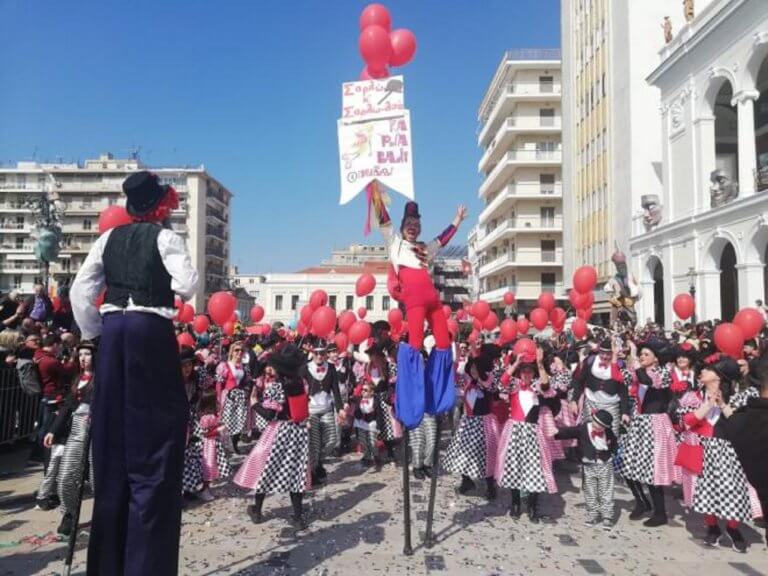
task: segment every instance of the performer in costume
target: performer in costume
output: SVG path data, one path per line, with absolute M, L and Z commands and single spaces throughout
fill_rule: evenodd
M 201 392 L 197 411 L 201 431 L 202 457 L 202 471 L 203 489 L 199 496 L 205 501 L 211 501 L 213 497 L 209 490 L 210 482 L 229 477 L 231 470 L 229 459 L 219 435 L 227 429 L 221 421 L 217 413 L 217 394 L 214 388 L 209 388 Z
M 664 343 L 656 340 L 643 342 L 640 348 L 639 367 L 635 372 L 639 390 L 638 414 L 633 416 L 626 434 L 620 438 L 619 448 L 621 455 L 617 470 L 626 480 L 636 500 L 636 506 L 629 518 L 635 520 L 640 519 L 648 509 L 642 485 L 648 485 L 654 510 L 653 516 L 643 523 L 648 527 L 657 527 L 667 523 L 667 518 L 663 487 L 671 485 L 674 480 L 674 465 L 677 449 L 675 434 L 668 414 L 672 397 L 670 388 L 671 376 L 668 367 L 660 365 L 659 356 L 664 352 Z
M 93 393 L 92 422 L 95 495 L 88 555 L 88 574 L 169 575 L 177 574 L 182 499 L 182 473 L 188 406 L 181 378 L 179 351 L 172 322 L 177 313 L 174 303 L 174 292 L 186 300 L 193 296 L 199 276 L 190 261 L 183 239 L 171 230 L 161 226 L 178 206 L 178 196 L 171 186 L 160 185 L 157 176 L 144 170 L 130 175 L 123 184 L 127 211 L 134 219 L 134 223 L 109 230 L 94 243 L 73 284 L 70 294 L 75 318 L 85 340 L 101 337 L 94 378 L 99 382 Z M 104 303 L 99 310 L 95 303 L 105 285 Z
M 415 478 L 422 480 L 426 477 L 431 477 L 433 473 L 432 464 L 435 446 L 437 426 L 436 416 L 429 414 L 424 414 L 421 422 L 411 433 L 410 441 L 411 453 L 411 464 L 413 472 Z
M 458 489 L 460 494 L 466 494 L 475 487 L 473 479 L 485 479 L 487 487 L 487 498 L 491 500 L 496 498 L 495 472 L 499 431 L 498 422 L 491 410 L 493 400 L 498 397 L 498 382 L 493 378 L 494 358 L 489 354 L 481 354 L 467 360 L 465 365 L 466 383 L 463 396 L 465 407 L 452 439 L 443 458 L 443 467 L 450 473 L 461 475 L 461 484 Z
M 262 507 L 266 494 L 288 492 L 293 506 L 292 524 L 299 528 L 303 528 L 302 505 L 303 495 L 310 485 L 308 411 L 308 398 L 300 372 L 307 359 L 294 344 L 284 344 L 280 349 L 270 354 L 268 361 L 275 369 L 278 376 L 264 391 L 264 400 L 257 410 L 269 423 L 256 444 L 234 477 L 234 483 L 255 492 L 254 505 L 249 508 L 249 515 L 256 524 L 263 521 Z
M 357 431 L 358 438 L 363 448 L 363 456 L 361 460 L 361 464 L 363 468 L 367 468 L 375 464 L 379 464 L 379 459 L 376 444 L 378 437 L 377 414 L 377 403 L 375 397 L 374 384 L 371 382 L 367 382 L 362 385 L 361 394 L 356 403 L 354 414 L 354 426 Z
M 203 485 L 202 466 L 202 443 L 203 435 L 199 420 L 198 405 L 201 393 L 207 382 L 211 388 L 213 384 L 213 378 L 205 378 L 206 373 L 196 368 L 197 357 L 193 348 L 185 346 L 180 350 L 180 357 L 182 377 L 190 410 L 184 459 L 182 486 L 183 494 L 190 496 L 200 494 Z
M 307 385 L 309 397 L 310 453 L 310 462 L 313 486 L 322 482 L 326 479 L 327 474 L 323 464 L 323 458 L 332 454 L 338 449 L 339 439 L 337 417 L 344 410 L 338 383 L 338 378 L 335 367 L 328 362 L 327 348 L 323 345 L 316 345 L 312 350 L 313 357 L 302 369 L 301 376 Z
M 399 344 L 397 363 L 398 367 L 398 393 L 396 397 L 396 411 L 398 419 L 409 429 L 415 428 L 420 423 L 424 413 L 439 414 L 452 409 L 455 397 L 451 340 L 439 295 L 433 284 L 428 268 L 440 248 L 448 244 L 467 214 L 466 207 L 460 206 L 452 223 L 436 238 L 428 244 L 417 241 L 421 231 L 421 222 L 417 202 L 410 202 L 406 204 L 399 234 L 394 232 L 388 213 L 377 192 L 373 202 L 378 216 L 379 225 L 387 245 L 390 259 L 392 278 L 388 283 L 393 296 L 405 306 L 408 325 L 409 342 Z M 435 339 L 435 346 L 430 355 L 425 368 L 421 351 L 424 339 L 424 321 L 429 323 Z
M 229 348 L 227 361 L 221 362 L 216 371 L 216 387 L 218 402 L 221 409 L 221 418 L 230 436 L 234 453 L 239 454 L 239 441 L 246 431 L 249 419 L 249 400 L 252 382 L 247 364 L 243 361 L 245 346 L 243 342 L 234 342 Z
M 604 285 L 604 290 L 612 306 L 610 313 L 610 325 L 615 328 L 617 321 L 634 327 L 637 322 L 637 314 L 635 308 L 636 302 L 642 298 L 642 289 L 632 273 L 628 269 L 626 256 L 619 249 L 611 257 L 616 269 L 616 274 Z

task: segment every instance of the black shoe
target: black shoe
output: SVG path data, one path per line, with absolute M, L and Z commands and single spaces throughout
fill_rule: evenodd
M 734 549 L 741 553 L 746 553 L 748 546 L 748 544 L 741 533 L 738 528 L 727 528 L 727 532 L 731 539 L 732 543 Z
M 60 503 L 58 497 L 47 497 L 49 498 L 39 499 L 36 502 L 36 507 L 41 510 L 45 511 L 49 511 L 54 509 L 58 507 Z
M 489 502 L 495 500 L 497 496 L 497 492 L 495 483 L 493 478 L 486 479 L 487 488 L 486 497 Z
M 465 495 L 476 487 L 474 483 L 468 476 L 463 476 L 462 481 L 458 489 L 459 494 Z
M 322 484 L 323 483 L 323 479 L 321 479 L 315 472 L 311 472 L 311 483 L 313 486 L 317 486 Z
M 262 523 L 264 520 L 261 508 L 255 505 L 249 505 L 247 510 L 250 518 L 253 523 L 258 524 Z
M 643 522 L 643 525 L 646 527 L 653 528 L 668 524 L 668 519 L 666 515 L 662 515 L 664 516 L 653 514 L 655 515 Z
M 418 480 L 423 480 L 425 479 L 425 475 L 424 470 L 423 468 L 415 468 L 414 467 L 413 472 L 414 477 Z
M 65 513 L 62 518 L 61 522 L 56 532 L 61 535 L 66 537 L 70 536 L 73 528 L 73 518 L 70 513 Z
M 362 458 L 360 461 L 360 464 L 363 469 L 366 469 L 374 465 L 374 461 L 370 459 L 366 458 Z
M 530 522 L 536 524 L 540 522 L 540 517 L 537 504 L 538 498 L 536 494 L 529 494 L 528 499 L 527 512 Z
M 433 472 L 433 468 L 430 466 L 425 465 L 421 468 L 426 477 L 431 478 L 432 478 Z
M 318 476 L 318 478 L 322 481 L 326 479 L 327 477 L 327 472 L 324 467 L 321 465 L 316 468 L 316 472 Z
M 722 534 L 721 530 L 718 525 L 708 526 L 707 534 L 705 538 L 705 543 L 707 546 L 716 547 L 719 545 L 719 540 Z
M 635 507 L 629 516 L 629 519 L 634 521 L 642 518 L 651 508 L 647 506 L 641 501 L 636 499 Z
M 301 515 L 299 516 L 292 515 L 290 521 L 292 527 L 297 530 L 303 530 L 307 527 L 307 523 Z
M 521 514 L 521 505 L 518 501 L 517 503 L 513 502 L 511 505 L 509 515 L 513 518 L 517 519 L 520 518 Z

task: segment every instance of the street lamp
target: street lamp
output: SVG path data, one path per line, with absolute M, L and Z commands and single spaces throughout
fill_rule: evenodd
M 696 290 L 695 282 L 696 278 L 696 272 L 693 267 L 689 267 L 687 275 L 689 282 L 689 293 L 694 300 L 694 310 L 693 314 L 691 318 L 692 324 L 695 326 L 697 322 L 695 302 Z

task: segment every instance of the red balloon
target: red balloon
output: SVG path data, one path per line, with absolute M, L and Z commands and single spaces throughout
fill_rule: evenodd
M 483 322 L 483 329 L 489 331 L 493 331 L 498 325 L 498 315 L 494 312 L 490 312 L 486 318 Z
M 521 358 L 523 362 L 534 362 L 536 359 L 536 345 L 534 341 L 529 338 L 522 338 L 517 341 L 513 347 L 513 351 L 515 355 Z
M 222 328 L 222 332 L 226 335 L 228 336 L 232 336 L 233 335 L 235 331 L 235 327 L 234 322 L 230 321 L 228 321 L 223 324 Z
M 692 296 L 687 293 L 681 293 L 676 296 L 673 301 L 673 309 L 676 315 L 682 320 L 686 320 L 692 316 L 695 310 L 695 302 Z
M 357 346 L 369 338 L 371 333 L 371 325 L 367 322 L 361 320 L 357 321 L 350 327 L 348 335 L 351 342 Z
M 577 317 L 587 322 L 589 321 L 592 315 L 593 311 L 591 305 L 590 307 L 583 309 L 577 310 Z
M 193 307 L 189 304 L 184 304 L 182 311 L 178 315 L 179 322 L 184 323 L 189 323 L 193 321 L 195 315 L 195 311 Z
M 547 325 L 549 321 L 549 314 L 545 309 L 541 308 L 537 308 L 532 310 L 530 314 L 530 318 L 531 322 L 536 329 L 540 331 L 544 329 Z
M 763 329 L 765 322 L 764 318 L 760 311 L 754 308 L 742 308 L 735 316 L 732 322 L 742 330 L 745 340 L 756 337 Z
M 507 342 L 511 341 L 515 339 L 517 335 L 517 325 L 515 321 L 511 319 L 505 319 L 500 326 L 501 337 L 503 341 Z
M 230 317 L 229 321 L 230 321 L 234 324 L 235 324 L 240 321 L 239 320 L 238 311 L 234 311 Z
M 594 303 L 594 292 L 587 292 L 584 296 L 584 302 L 582 306 L 583 309 L 586 309 L 591 308 Z
M 369 70 L 368 66 L 364 66 L 362 71 L 361 71 L 359 79 L 363 81 L 368 80 L 388 78 L 390 74 L 388 69 L 386 67 L 380 70 Z
M 394 331 L 401 327 L 403 320 L 403 315 L 400 309 L 391 309 L 388 313 L 388 321 Z
M 104 303 L 106 293 L 106 289 L 105 289 L 101 291 L 101 292 L 97 297 L 95 303 L 96 308 L 100 308 Z
M 530 328 L 530 322 L 524 316 L 520 316 L 517 321 L 517 329 L 519 334 L 523 335 L 527 334 Z
M 311 320 L 311 326 L 315 334 L 320 337 L 323 338 L 327 337 L 334 329 L 336 324 L 336 313 L 331 307 L 323 306 L 314 311 Z
M 577 291 L 584 294 L 592 291 L 595 287 L 597 283 L 597 272 L 595 268 L 591 266 L 582 266 L 575 271 L 573 275 L 573 285 Z
M 483 324 L 478 318 L 474 318 L 473 321 L 473 329 L 479 332 L 483 329 Z
M 364 307 L 360 307 L 357 312 L 357 315 L 361 320 L 365 318 L 367 314 L 367 309 Z
M 349 337 L 344 333 L 342 332 L 337 334 L 334 338 L 334 342 L 339 352 L 343 352 L 347 350 L 349 343 Z
M 376 71 L 380 71 L 386 68 L 392 52 L 392 48 L 389 36 L 388 30 L 381 26 L 373 24 L 365 27 L 360 34 L 359 43 L 359 48 L 362 59 L 366 62 L 369 72 Z
M 398 29 L 390 32 L 391 52 L 389 60 L 390 65 L 395 67 L 402 66 L 411 61 L 416 51 L 416 39 L 414 33 L 407 29 Z
M 250 311 L 250 316 L 251 320 L 255 323 L 259 323 L 263 319 L 265 312 L 263 307 L 259 305 L 254 305 Z
M 488 303 L 482 300 L 478 300 L 472 307 L 472 315 L 481 322 L 483 322 L 490 312 L 490 307 Z
M 348 333 L 353 324 L 356 322 L 356 317 L 354 313 L 348 310 L 346 310 L 339 315 L 339 329 L 343 332 Z
M 299 335 L 303 337 L 304 336 L 308 333 L 308 329 L 306 325 L 304 323 L 300 322 L 297 325 L 297 326 L 296 330 Z
M 209 315 L 214 322 L 220 326 L 229 321 L 235 310 L 237 302 L 235 296 L 228 292 L 220 291 L 210 296 L 207 309 Z
M 406 321 L 404 321 L 401 326 L 400 331 L 402 334 L 406 334 L 408 331 L 408 322 Z
M 356 284 L 356 295 L 359 297 L 363 297 L 369 295 L 375 289 L 376 285 L 376 279 L 372 274 L 368 273 L 364 273 L 357 279 Z
M 583 308 L 586 303 L 586 295 L 580 292 L 575 289 L 571 289 L 569 293 L 569 300 L 573 308 L 577 310 Z
M 373 3 L 365 7 L 362 12 L 360 18 L 360 30 L 362 31 L 367 27 L 373 25 L 380 26 L 389 31 L 391 28 L 391 16 L 388 9 L 383 4 Z
M 580 318 L 576 318 L 572 324 L 571 330 L 576 338 L 581 339 L 585 338 L 588 330 L 587 323 L 584 319 Z
M 556 306 L 550 313 L 549 317 L 550 321 L 553 325 L 553 326 L 558 325 L 564 324 L 567 317 L 566 311 L 562 308 Z
M 98 221 L 98 226 L 99 234 L 102 234 L 113 228 L 129 224 L 134 221 L 123 206 L 114 205 L 108 207 L 101 211 Z
M 473 330 L 468 337 L 468 341 L 473 344 L 476 342 L 479 336 L 479 332 L 477 330 Z
M 717 348 L 725 354 L 734 358 L 738 359 L 743 356 L 743 347 L 745 339 L 745 335 L 741 327 L 732 323 L 723 323 L 716 328 L 714 334 L 714 342 Z
M 447 323 L 450 334 L 454 337 L 459 334 L 459 324 L 455 320 L 449 319 Z
M 462 308 L 457 311 L 456 316 L 457 320 L 460 321 L 465 321 L 467 318 L 467 312 Z
M 311 295 L 309 305 L 313 311 L 320 307 L 325 306 L 328 302 L 328 296 L 326 292 L 322 290 L 315 290 Z
M 503 300 L 506 306 L 511 306 L 514 304 L 515 300 L 515 294 L 511 292 L 506 292 L 503 297 Z
M 195 339 L 192 335 L 187 332 L 183 332 L 177 337 L 177 341 L 179 345 L 179 348 L 184 347 L 184 346 L 194 348 L 196 343 Z
M 552 311 L 555 308 L 556 304 L 555 298 L 553 294 L 549 292 L 541 293 L 538 299 L 538 306 L 543 309 L 548 313 Z
M 304 305 L 300 310 L 300 320 L 305 326 L 309 326 L 311 324 L 311 320 L 313 312 L 313 310 L 310 305 Z
M 452 310 L 450 306 L 446 305 L 443 305 L 443 312 L 447 320 L 448 319 L 450 318 L 452 314 Z

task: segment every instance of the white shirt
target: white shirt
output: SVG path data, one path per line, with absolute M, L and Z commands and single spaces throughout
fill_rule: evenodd
M 394 232 L 391 221 L 390 223 L 380 228 L 389 252 L 390 261 L 394 268 L 396 273 L 399 273 L 399 268 L 402 266 L 409 268 L 418 269 L 425 268 L 414 252 L 415 244 L 402 238 L 399 233 Z M 440 248 L 440 244 L 439 240 L 435 239 L 425 244 L 427 261 L 432 263 Z
M 74 317 L 84 339 L 92 339 L 101 334 L 101 314 L 123 310 L 117 306 L 106 303 L 97 310 L 95 303 L 99 295 L 105 287 L 105 277 L 103 261 L 103 255 L 111 230 L 101 235 L 94 244 L 79 271 L 70 290 L 70 298 Z M 161 259 L 171 278 L 171 289 L 184 300 L 188 300 L 194 295 L 198 282 L 198 272 L 192 265 L 183 239 L 170 229 L 162 229 L 157 237 L 157 244 Z M 137 306 L 130 301 L 124 310 L 152 313 L 168 319 L 173 319 L 177 313 L 176 308 L 147 307 Z

